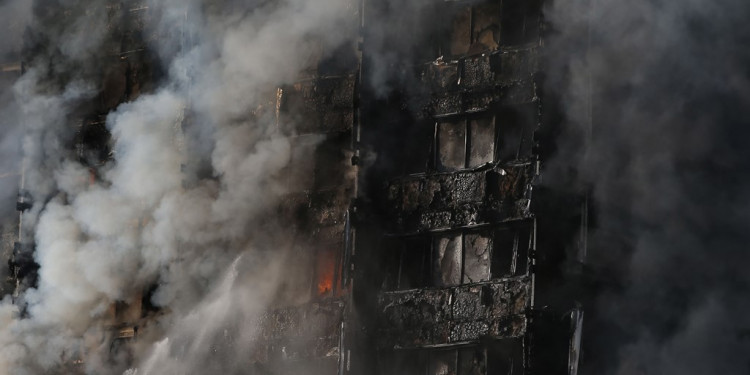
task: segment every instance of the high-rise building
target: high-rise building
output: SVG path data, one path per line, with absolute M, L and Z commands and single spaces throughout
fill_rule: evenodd
M 271 120 L 292 146 L 291 159 L 284 172 L 286 194 L 275 214 L 288 225 L 288 275 L 269 311 L 259 318 L 255 349 L 247 355 L 248 373 L 464 375 L 577 374 L 583 314 L 571 291 L 558 285 L 574 277 L 577 265 L 585 260 L 586 196 L 537 186 L 545 154 L 555 135 L 555 103 L 544 95 L 544 23 L 541 0 L 418 1 L 414 4 L 364 0 L 351 6 L 351 24 L 341 25 L 341 32 L 351 36 L 334 50 L 314 54 L 294 83 L 270 88 L 254 114 Z M 66 121 L 79 127 L 69 145 L 79 162 L 90 168 L 92 183 L 97 179 L 98 167 L 115 157 L 110 149 L 105 116 L 119 105 L 152 90 L 165 73 L 148 44 L 149 38 L 181 38 L 183 45 L 191 44 L 191 31 L 149 30 L 148 19 L 159 14 L 145 2 L 124 0 L 101 3 L 110 26 L 97 71 L 87 73 L 100 78 L 99 96 L 84 104 Z M 128 341 L 136 339 L 162 311 L 150 302 L 152 287 L 139 296 L 111 307 L 110 355 L 129 359 Z M 11 265 L 17 290 L 34 286 L 33 244 L 20 238 Z M 215 178 L 200 161 L 185 157 L 186 187 L 200 178 Z M 243 336 L 228 331 L 213 350 L 218 358 Z M 193 120 L 188 107 L 175 128 L 176 141 Z M 25 192 L 35 187 L 22 185 L 18 210 L 31 209 Z M 71 362 L 87 360 L 85 352 Z
M 555 126 L 543 92 L 544 24 L 541 1 L 474 1 L 426 2 L 417 6 L 403 6 L 390 2 L 365 2 L 365 10 L 361 100 L 362 145 L 379 157 L 364 173 L 368 195 L 361 196 L 367 213 L 358 222 L 357 261 L 378 266 L 360 270 L 364 284 L 360 297 L 369 307 L 365 319 L 371 341 L 376 350 L 379 373 L 438 374 L 576 374 L 583 313 L 569 296 L 555 292 L 555 272 L 566 263 L 565 243 L 581 229 L 580 209 L 574 196 L 552 198 L 544 189 L 535 189 L 550 128 Z M 579 217 L 573 226 L 559 221 Z M 398 26 L 382 28 L 382 22 Z

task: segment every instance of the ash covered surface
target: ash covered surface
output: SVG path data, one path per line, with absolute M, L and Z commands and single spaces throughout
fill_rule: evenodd
M 497 167 L 483 170 L 408 177 L 391 182 L 388 187 L 388 200 L 390 213 L 395 220 L 390 230 L 396 233 L 406 233 L 473 225 L 484 223 L 523 219 L 531 216 L 528 205 L 531 198 L 531 182 L 533 178 L 533 168 L 531 163 L 511 166 Z
M 527 321 L 525 315 L 530 302 L 530 280 L 526 277 L 440 289 L 424 289 L 382 293 L 379 297 L 378 305 L 381 317 L 379 346 L 384 347 L 392 347 L 407 348 L 474 341 L 484 338 L 501 338 L 522 336 L 526 331 Z

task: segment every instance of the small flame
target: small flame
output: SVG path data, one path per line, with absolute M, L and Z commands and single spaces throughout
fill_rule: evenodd
M 336 264 L 334 253 L 333 251 L 318 251 L 317 268 L 317 283 L 318 295 L 324 295 L 328 294 L 333 290 L 334 284 L 334 276 Z
M 333 275 L 331 272 L 330 274 L 322 275 L 323 276 L 319 279 L 318 286 L 318 294 L 320 295 L 324 295 L 328 293 L 332 290 L 333 279 Z

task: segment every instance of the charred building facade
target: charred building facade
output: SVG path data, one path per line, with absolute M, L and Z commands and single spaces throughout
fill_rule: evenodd
M 476 2 L 466 1 L 438 2 L 395 10 L 389 2 L 367 2 L 365 10 L 361 103 L 362 143 L 379 156 L 366 172 L 368 193 L 362 197 L 369 208 L 358 226 L 358 260 L 379 266 L 360 271 L 370 283 L 361 297 L 375 314 L 368 314 L 369 332 L 381 373 L 436 374 L 576 374 L 583 313 L 571 298 L 555 288 L 563 263 L 576 264 L 579 249 L 565 248 L 585 234 L 580 197 L 559 195 L 555 197 L 535 186 L 553 123 L 554 107 L 545 105 L 543 82 L 544 24 L 541 1 L 502 1 Z M 382 32 L 376 21 L 392 17 L 415 22 Z
M 463 375 L 577 374 L 583 312 L 569 288 L 558 287 L 575 278 L 586 253 L 587 206 L 584 194 L 553 191 L 536 185 L 556 130 L 555 104 L 544 95 L 544 23 L 541 0 L 418 1 L 418 5 L 399 6 L 392 1 L 366 1 L 351 4 L 351 21 L 340 29 L 351 36 L 334 50 L 314 53 L 295 82 L 269 88 L 252 115 L 275 124 L 276 131 L 291 144 L 291 160 L 279 178 L 285 194 L 273 213 L 287 224 L 287 276 L 269 310 L 258 318 L 254 348 L 247 356 L 248 373 Z M 148 18 L 159 16 L 160 10 L 136 0 L 103 3 L 100 10 L 111 27 L 96 70 L 85 74 L 98 77 L 99 93 L 95 99 L 83 101 L 66 122 L 78 128 L 66 144 L 73 158 L 90 169 L 91 184 L 97 181 L 100 168 L 116 158 L 105 122 L 108 113 L 154 88 L 167 72 L 160 69 L 159 56 L 149 48 L 149 39 L 172 38 L 190 46 L 191 30 L 150 30 Z M 167 311 L 152 304 L 153 285 L 136 298 L 112 305 L 108 337 L 111 356 L 125 363 L 133 359 L 128 345 Z M 22 231 L 10 263 L 16 296 L 36 283 L 32 240 Z M 214 178 L 204 161 L 184 157 L 185 186 L 200 178 Z M 188 105 L 174 125 L 175 142 L 189 150 L 182 137 L 195 120 Z M 230 326 L 212 348 L 218 358 L 241 338 Z M 22 182 L 18 205 L 21 214 L 45 202 L 30 202 L 28 191 L 35 188 Z M 71 363 L 86 361 L 86 350 L 66 360 Z M 46 51 L 30 48 L 27 59 Z M 52 14 L 67 14 L 63 8 L 46 10 Z

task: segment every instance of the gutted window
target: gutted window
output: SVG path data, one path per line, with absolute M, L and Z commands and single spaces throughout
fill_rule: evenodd
M 432 252 L 430 238 L 416 237 L 391 242 L 390 247 L 394 249 L 389 260 L 386 265 L 387 277 L 384 287 L 385 290 L 419 288 L 431 285 L 431 276 Z
M 315 257 L 314 276 L 314 281 L 312 287 L 314 296 L 318 298 L 322 298 L 340 295 L 342 290 L 341 279 L 341 255 L 343 247 L 343 243 L 335 242 L 336 243 L 322 244 L 318 246 Z
M 429 366 L 427 374 L 430 375 L 457 375 L 456 369 L 457 367 L 457 351 L 453 350 L 442 350 L 440 351 L 431 352 L 429 356 Z
M 339 133 L 329 135 L 316 146 L 314 152 L 306 157 L 314 161 L 314 184 L 313 188 L 316 190 L 335 189 L 345 183 L 345 180 L 349 161 L 343 151 L 347 146 L 350 139 L 350 135 L 346 133 Z M 304 163 L 309 166 L 310 161 Z
M 501 26 L 502 42 L 503 45 L 511 45 L 527 43 L 531 42 L 537 39 L 539 35 L 539 26 L 541 11 L 540 0 L 511 0 L 509 1 L 503 1 Z
M 481 282 L 492 279 L 525 275 L 527 270 L 528 252 L 531 245 L 531 226 L 529 222 L 522 222 L 493 229 L 469 230 L 390 240 L 387 245 L 391 250 L 383 265 L 386 276 L 383 283 L 383 290 L 400 290 L 435 286 L 442 287 Z
M 381 370 L 381 375 L 390 375 L 394 374 L 409 375 L 423 375 L 427 372 L 429 364 L 429 353 L 421 350 L 406 350 L 380 354 L 384 357 L 377 362 L 384 364 Z
M 311 296 L 311 290 L 310 286 L 314 277 L 314 270 L 312 265 L 314 260 L 314 254 L 308 247 L 303 244 L 298 244 L 292 248 L 287 256 L 287 260 L 285 264 L 287 277 L 281 279 L 277 293 L 278 298 L 280 302 L 294 304 L 305 303 L 309 301 Z
M 494 341 L 482 345 L 443 349 L 437 349 L 398 351 L 388 355 L 388 359 L 380 361 L 387 364 L 383 369 L 383 373 L 392 374 L 415 375 L 481 375 L 485 374 L 510 375 L 523 375 L 523 348 L 522 339 L 513 338 Z
M 456 170 L 464 168 L 466 164 L 466 124 L 465 120 L 459 120 L 452 122 L 447 122 L 439 123 L 437 132 L 438 152 L 438 165 L 441 170 Z
M 469 347 L 469 348 L 458 349 L 458 374 L 465 375 L 477 375 L 486 374 L 486 351 L 481 347 Z
M 457 285 L 461 283 L 462 265 L 462 234 L 456 235 L 446 235 L 437 237 L 433 241 L 435 260 L 433 278 L 433 284 L 436 286 L 446 286 Z
M 288 189 L 293 192 L 299 192 L 311 190 L 314 186 L 315 182 L 316 151 L 322 139 L 320 135 L 301 135 L 303 136 L 290 137 L 291 155 L 289 164 L 280 172 L 286 183 Z
M 507 339 L 494 342 L 488 345 L 487 349 L 487 374 L 518 375 L 524 374 L 523 357 L 523 346 L 520 339 Z
M 315 244 L 310 241 L 300 241 L 291 248 L 286 256 L 285 267 L 287 276 L 282 279 L 277 290 L 275 303 L 283 305 L 306 303 L 313 299 L 321 299 L 340 296 L 344 288 L 342 281 L 342 271 L 344 243 L 335 241 L 325 241 Z
M 534 131 L 538 123 L 539 108 L 537 103 L 530 103 L 525 105 L 503 108 L 498 113 L 498 130 L 497 161 L 503 161 L 521 159 L 531 156 L 533 144 Z
M 459 56 L 467 54 L 471 46 L 472 38 L 472 31 L 471 27 L 472 17 L 472 7 L 466 7 L 457 12 L 453 20 L 451 33 L 449 41 L 449 50 L 450 56 Z
M 526 159 L 532 155 L 534 143 L 534 133 L 539 121 L 539 108 L 537 102 L 517 106 L 496 108 L 492 112 L 473 115 L 465 118 L 443 121 L 436 124 L 435 139 L 436 158 L 435 164 L 438 171 L 452 171 L 469 168 L 475 168 L 491 162 L 504 162 L 512 160 Z
M 468 168 L 472 168 L 493 161 L 494 157 L 495 133 L 495 120 L 494 116 L 471 119 L 468 124 L 469 136 Z
M 447 58 L 458 58 L 462 56 L 478 54 L 498 49 L 500 38 L 500 24 L 501 14 L 499 1 L 492 1 L 484 4 L 472 6 L 465 6 L 455 10 L 452 21 L 450 25 L 449 36 L 445 38 L 446 42 L 442 48 L 443 55 Z
M 450 171 L 468 168 L 474 168 L 490 162 L 494 161 L 496 132 L 495 127 L 495 116 L 490 115 L 437 123 L 437 165 L 439 170 Z
M 493 253 L 491 271 L 493 278 L 498 278 L 522 275 L 526 273 L 528 262 L 528 251 L 531 246 L 531 241 L 530 230 L 528 224 L 523 226 L 509 227 L 496 230 L 493 237 Z
M 399 132 L 405 137 L 400 140 L 394 140 L 396 143 L 393 148 L 400 149 L 401 157 L 402 163 L 400 163 L 401 173 L 405 174 L 420 173 L 425 172 L 431 164 L 433 133 L 432 123 L 419 122 L 412 126 L 408 126 Z
M 488 280 L 489 279 L 491 244 L 491 239 L 487 236 L 483 236 L 477 233 L 471 233 L 464 236 L 464 262 L 463 283 L 471 283 Z
M 469 54 L 485 52 L 497 49 L 500 41 L 500 20 L 501 14 L 499 1 L 494 1 L 473 7 L 472 20 L 472 40 L 473 44 Z

